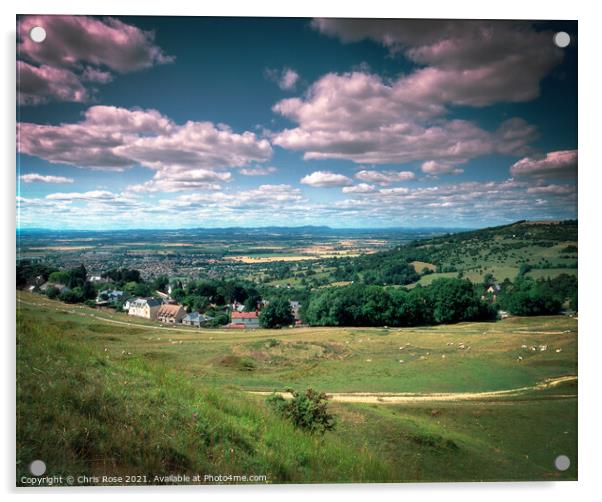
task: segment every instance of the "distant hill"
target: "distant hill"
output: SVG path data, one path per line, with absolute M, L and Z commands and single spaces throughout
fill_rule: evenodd
M 391 284 L 409 284 L 416 283 L 427 284 L 439 277 L 450 277 L 463 276 L 480 283 L 486 274 L 491 274 L 499 281 L 514 278 L 522 268 L 523 273 L 536 277 L 553 277 L 562 273 L 577 274 L 577 244 L 578 224 L 576 220 L 558 221 L 530 221 L 522 220 L 512 224 L 456 233 L 450 233 L 430 238 L 414 241 L 391 250 L 349 260 L 345 263 L 339 263 L 336 278 L 340 280 L 358 278 L 370 283 L 386 283 L 388 277 Z M 421 276 L 417 278 L 412 272 Z
M 459 228 L 429 227 L 394 227 L 372 228 L 336 228 L 325 226 L 303 225 L 305 226 L 276 226 L 254 227 L 231 227 L 163 229 L 119 229 L 103 230 L 67 229 L 17 228 L 17 234 L 21 236 L 31 236 L 48 238 L 59 237 L 68 237 L 72 238 L 94 236 L 120 237 L 122 236 L 151 239 L 155 237 L 164 238 L 168 236 L 188 237 L 193 238 L 197 236 L 258 236 L 275 234 L 284 236 L 288 235 L 331 236 L 335 237 L 354 236 L 368 237 L 373 236 L 402 235 L 416 236 L 429 235 L 439 235 L 445 233 L 466 230 Z

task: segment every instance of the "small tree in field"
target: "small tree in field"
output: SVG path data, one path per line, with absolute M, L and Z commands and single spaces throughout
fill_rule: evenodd
M 284 417 L 288 419 L 298 428 L 306 430 L 312 433 L 324 434 L 326 431 L 334 429 L 335 425 L 334 416 L 327 412 L 327 396 L 322 392 L 318 392 L 310 388 L 304 392 L 292 391 L 293 397 L 291 400 L 286 400 L 281 396 L 274 394 L 268 397 L 267 403 Z
M 286 299 L 276 299 L 268 304 L 260 313 L 259 319 L 261 327 L 266 328 L 277 328 L 289 325 L 294 322 L 294 318 L 290 304 Z

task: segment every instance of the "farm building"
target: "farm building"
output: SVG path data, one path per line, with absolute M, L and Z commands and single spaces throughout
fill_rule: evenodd
M 162 304 L 157 313 L 157 318 L 160 322 L 168 324 L 175 324 L 181 322 L 186 315 L 186 311 L 182 305 L 172 304 Z
M 232 312 L 231 319 L 231 327 L 257 328 L 259 328 L 259 317 L 257 312 Z
M 138 299 L 129 302 L 128 309 L 128 314 L 134 316 L 140 317 L 148 319 L 156 319 L 158 311 L 162 304 L 161 299 L 151 298 L 136 298 Z
M 213 318 L 209 316 L 201 314 L 197 312 L 193 312 L 188 314 L 182 319 L 182 324 L 190 326 L 200 327 L 210 322 Z

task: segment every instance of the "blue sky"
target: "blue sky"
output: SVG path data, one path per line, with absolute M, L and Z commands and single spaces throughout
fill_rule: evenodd
M 576 218 L 577 188 L 577 27 L 575 22 L 533 22 L 239 18 L 23 16 L 18 20 L 18 197 L 20 226 L 54 228 L 169 228 L 316 224 L 336 227 L 459 226 L 479 227 L 526 219 Z M 560 30 L 571 34 L 571 44 L 565 48 L 554 46 L 553 35 Z M 48 37 L 40 44 L 33 42 L 28 35 L 33 26 L 44 26 Z

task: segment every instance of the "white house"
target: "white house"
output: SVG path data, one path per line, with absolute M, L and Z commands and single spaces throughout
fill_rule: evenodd
M 138 298 L 134 300 L 129 302 L 128 315 L 136 316 L 148 319 L 156 319 L 158 311 L 162 304 L 162 302 L 160 299 L 152 298 Z

